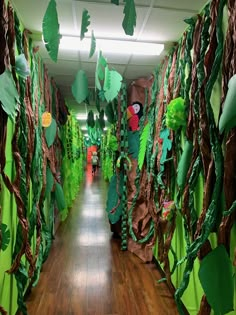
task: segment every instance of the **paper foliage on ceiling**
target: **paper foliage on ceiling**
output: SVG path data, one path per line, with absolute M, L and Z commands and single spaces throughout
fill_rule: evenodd
M 124 14 L 124 18 L 122 24 L 124 30 L 126 35 L 128 35 L 132 36 L 134 32 L 134 29 L 136 25 L 136 12 L 134 0 L 126 0 L 123 12 Z
M 85 36 L 85 33 L 88 32 L 88 27 L 90 24 L 90 16 L 88 12 L 88 10 L 84 9 L 83 12 L 82 17 L 81 30 L 80 34 L 80 38 L 82 41 Z
M 101 50 L 98 55 L 97 63 L 96 67 L 95 78 L 95 85 L 98 90 L 103 90 L 103 85 L 105 78 L 105 70 L 107 65 L 107 61 L 102 54 Z
M 122 77 L 117 71 L 113 70 L 109 70 L 108 65 L 105 69 L 105 75 L 104 88 L 104 92 L 105 98 L 107 102 L 111 102 L 114 98 L 116 98 L 120 90 L 122 82 Z
M 93 58 L 92 57 L 94 54 L 96 50 L 96 39 L 94 35 L 94 32 L 92 31 L 91 43 L 90 48 L 89 58 Z
M 3 109 L 6 113 L 11 119 L 14 122 L 17 114 L 18 108 L 17 104 L 19 103 L 19 97 L 18 92 L 16 88 L 15 83 L 13 79 L 12 74 L 9 70 L 6 69 L 4 73 L 0 75 L 0 100 Z
M 59 33 L 59 27 L 57 9 L 55 0 L 50 0 L 50 1 L 44 16 L 42 25 L 43 35 L 45 46 L 49 54 L 49 55 L 54 62 L 57 62 L 58 52 L 61 35 Z
M 76 75 L 75 79 L 72 86 L 72 93 L 78 103 L 80 103 L 84 101 L 88 98 L 89 93 L 88 86 L 88 80 L 86 74 L 84 70 L 79 70 Z

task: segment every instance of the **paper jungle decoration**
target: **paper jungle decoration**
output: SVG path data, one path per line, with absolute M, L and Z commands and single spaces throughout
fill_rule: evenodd
M 142 133 L 140 137 L 140 144 L 138 158 L 138 165 L 140 170 L 141 170 L 144 162 L 146 151 L 148 140 L 149 135 L 150 125 L 148 122 L 143 129 Z
M 191 161 L 193 149 L 193 143 L 190 141 L 186 141 L 184 148 L 184 150 L 182 154 L 178 165 L 177 174 L 177 183 L 180 189 L 183 189 L 185 184 L 186 184 L 186 178 L 187 174 Z
M 122 77 L 117 71 L 113 70 L 109 70 L 108 66 L 106 66 L 105 71 L 104 91 L 104 95 L 107 102 L 111 102 L 118 94 L 121 88 L 122 81 Z
M 5 251 L 9 244 L 10 240 L 10 232 L 7 226 L 7 225 L 2 223 L 1 225 L 1 229 L 0 231 L 1 235 L 0 242 L 0 250 Z
M 46 11 L 44 16 L 42 25 L 43 35 L 45 46 L 49 54 L 49 55 L 54 62 L 57 62 L 59 44 L 61 36 L 59 33 L 59 28 L 58 17 L 55 0 L 50 0 Z
M 236 126 L 236 111 L 235 107 L 236 93 L 236 75 L 233 75 L 229 81 L 228 86 L 228 91 L 226 96 L 222 113 L 219 122 L 219 130 L 221 134 L 225 130 L 227 131 Z
M 26 79 L 30 74 L 30 70 L 29 65 L 26 59 L 24 54 L 19 54 L 21 55 L 16 56 L 15 61 L 15 69 L 18 75 L 24 79 Z
M 85 34 L 88 30 L 88 26 L 90 25 L 90 16 L 87 10 L 85 8 L 83 11 L 82 18 L 81 31 L 80 36 L 80 38 L 82 41 L 85 36 Z
M 128 35 L 132 36 L 134 32 L 134 29 L 136 25 L 136 12 L 134 0 L 129 0 L 125 1 L 125 4 L 123 12 L 124 14 L 124 18 L 122 24 L 124 30 L 126 35 Z
M 57 129 L 57 125 L 55 119 L 52 118 L 51 125 L 46 128 L 45 133 L 46 141 L 49 148 L 52 144 L 53 144 L 56 137 Z
M 166 121 L 166 125 L 171 129 L 176 130 L 181 126 L 185 126 L 187 122 L 187 118 L 185 110 L 185 102 L 183 98 L 179 97 L 174 99 L 167 105 Z
M 51 113 L 46 111 L 46 113 L 45 111 L 42 115 L 42 126 L 47 128 L 48 127 L 49 127 L 52 121 L 52 118 Z
M 140 102 L 136 101 L 137 102 L 133 102 L 127 109 L 127 114 L 128 126 L 129 130 L 134 131 L 139 129 L 139 121 L 143 114 L 143 106 Z
M 94 35 L 94 33 L 92 30 L 91 42 L 90 49 L 89 58 L 93 58 L 92 57 L 94 54 L 96 50 L 96 39 Z
M 86 74 L 84 70 L 79 70 L 76 75 L 74 82 L 73 82 L 71 90 L 72 90 L 72 93 L 76 100 L 79 104 L 87 99 L 89 94 L 88 84 L 88 80 Z
M 163 204 L 162 217 L 168 221 L 171 221 L 174 216 L 174 214 L 176 210 L 175 202 L 173 200 L 171 201 L 164 201 Z

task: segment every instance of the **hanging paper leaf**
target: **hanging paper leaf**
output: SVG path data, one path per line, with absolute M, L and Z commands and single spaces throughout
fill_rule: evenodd
M 15 65 L 15 69 L 17 74 L 24 79 L 26 79 L 30 74 L 30 70 L 29 65 L 26 59 L 24 54 L 19 54 L 21 55 L 16 56 Z
M 94 35 L 94 32 L 92 31 L 91 43 L 90 48 L 89 58 L 91 58 L 94 54 L 96 50 L 96 39 Z
M 129 131 L 128 132 L 128 152 L 131 156 L 132 155 L 133 160 L 134 159 L 138 159 L 139 152 L 140 146 L 140 138 L 139 131 L 133 131 L 135 132 Z
M 112 124 L 115 123 L 115 117 L 112 103 L 110 102 L 106 105 L 105 110 L 105 112 L 107 119 L 108 122 Z
M 108 217 L 112 225 L 119 221 L 120 218 L 122 213 L 122 203 L 118 201 L 121 197 L 121 194 L 123 190 L 124 175 L 121 171 L 120 174 L 118 189 L 118 193 L 117 190 L 117 183 L 118 179 L 117 175 L 113 175 L 111 178 L 109 185 L 108 192 L 108 196 L 106 206 L 106 210 L 108 214 Z
M 102 90 L 102 86 L 100 81 L 103 81 L 105 77 L 105 67 L 107 66 L 107 62 L 105 58 L 103 56 L 101 51 L 100 51 L 98 56 L 96 68 L 95 75 L 95 82 L 97 89 Z
M 199 271 L 199 278 L 204 291 L 208 302 L 214 311 L 214 314 L 225 314 L 234 310 L 234 285 L 233 276 L 232 263 L 230 259 L 224 246 L 220 245 L 204 257 L 201 263 Z
M 124 30 L 126 35 L 128 35 L 132 36 L 134 32 L 134 28 L 136 25 L 136 12 L 134 0 L 126 0 L 123 12 L 125 16 L 124 17 L 122 24 Z
M 90 25 L 90 16 L 88 12 L 89 11 L 85 9 L 83 10 L 82 19 L 81 30 L 80 37 L 81 41 L 85 36 L 85 34 L 88 30 L 88 26 Z
M 60 211 L 64 210 L 66 207 L 65 201 L 64 194 L 62 187 L 58 182 L 56 182 L 55 189 L 55 197 L 58 209 Z
M 50 0 L 50 1 L 44 16 L 43 21 L 42 27 L 43 31 L 43 35 L 45 46 L 49 54 L 49 55 L 54 62 L 57 62 L 59 44 L 61 36 L 59 33 L 59 27 L 57 9 L 55 0 Z
M 17 103 L 19 103 L 19 97 L 18 92 L 16 88 L 14 80 L 13 80 L 11 72 L 7 69 L 4 73 L 0 75 L 0 101 L 2 104 L 2 108 L 11 119 L 14 123 L 18 108 Z
M 226 96 L 222 113 L 219 122 L 219 130 L 221 134 L 225 129 L 227 131 L 236 126 L 236 111 L 235 107 L 236 91 L 236 75 L 233 75 L 229 81 L 228 86 L 228 91 Z
M 85 101 L 89 94 L 88 84 L 88 80 L 86 74 L 84 70 L 79 70 L 76 75 L 75 79 L 72 86 L 72 93 L 78 103 Z
M 92 110 L 91 109 L 88 113 L 87 120 L 87 124 L 88 126 L 93 128 L 95 125 L 94 114 Z
M 167 105 L 166 120 L 166 124 L 168 128 L 175 130 L 182 126 L 186 126 L 187 122 L 187 117 L 185 109 L 185 100 L 180 97 L 174 99 Z
M 57 131 L 57 125 L 55 119 L 52 118 L 52 121 L 49 127 L 45 129 L 45 135 L 48 147 L 50 147 L 53 143 L 55 139 Z
M 149 135 L 150 125 L 151 124 L 147 123 L 142 132 L 140 139 L 140 145 L 138 157 L 138 165 L 140 170 L 141 170 L 144 162 L 146 151 L 148 140 Z
M 117 71 L 113 70 L 109 70 L 108 67 L 106 67 L 105 72 L 105 78 L 104 85 L 105 97 L 107 101 L 108 102 L 112 101 L 118 94 L 120 90 L 122 82 L 122 77 Z
M 4 251 L 5 251 L 8 246 L 10 242 L 10 231 L 7 226 L 7 225 L 2 223 L 1 226 L 1 237 L 2 239 L 0 245 L 0 249 Z
M 162 155 L 160 161 L 161 164 L 164 164 L 166 160 L 168 152 L 169 151 L 171 150 L 172 146 L 172 142 L 169 138 L 170 132 L 168 128 L 164 128 L 166 129 L 162 129 L 160 133 L 160 139 L 162 139 Z
M 177 183 L 180 189 L 183 189 L 186 182 L 186 178 L 187 174 L 191 161 L 193 149 L 193 143 L 187 140 L 184 146 L 184 150 L 182 154 L 178 165 L 177 172 Z
M 47 165 L 46 174 L 46 184 L 45 193 L 45 197 L 49 196 L 49 195 L 51 192 L 53 188 L 54 182 L 54 178 L 52 173 L 49 167 Z
M 119 5 L 119 0 L 111 0 L 111 3 L 118 5 Z
M 104 114 L 104 110 L 102 109 L 99 113 L 99 125 L 102 130 L 105 128 L 105 123 Z

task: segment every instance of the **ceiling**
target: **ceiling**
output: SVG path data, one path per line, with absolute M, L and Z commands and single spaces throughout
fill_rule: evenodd
M 179 40 L 187 25 L 185 24 L 184 19 L 191 17 L 200 11 L 206 2 L 206 0 L 197 0 L 193 1 L 185 0 L 134 0 L 136 9 L 137 19 L 133 37 L 126 35 L 122 27 L 124 2 L 121 0 L 119 6 L 112 4 L 110 0 L 83 1 L 77 0 L 56 0 L 59 24 L 60 24 L 60 34 L 78 36 L 80 35 L 81 21 L 83 9 L 87 9 L 90 16 L 90 23 L 86 36 L 91 36 L 92 29 L 96 38 L 105 38 L 138 41 L 145 41 L 157 43 L 164 43 L 165 48 L 160 56 L 138 56 L 122 54 L 103 54 L 107 60 L 109 68 L 113 68 L 121 74 L 126 81 L 127 85 L 134 80 L 141 77 L 149 77 L 160 62 L 168 52 L 173 43 Z M 94 109 L 92 104 L 88 106 L 84 103 L 78 104 L 75 100 L 71 92 L 71 86 L 78 70 L 84 70 L 88 78 L 89 87 L 93 90 L 95 86 L 95 73 L 97 58 L 96 53 L 90 60 L 88 52 L 83 52 L 63 50 L 59 48 L 58 59 L 57 63 L 53 62 L 50 58 L 42 42 L 40 41 L 42 32 L 42 21 L 49 2 L 49 0 L 10 0 L 13 6 L 22 22 L 25 27 L 32 32 L 32 37 L 40 48 L 40 53 L 47 68 L 50 76 L 54 78 L 66 100 L 68 107 L 76 113 L 84 113 L 90 109 Z M 86 123 L 81 121 L 80 124 L 82 126 Z

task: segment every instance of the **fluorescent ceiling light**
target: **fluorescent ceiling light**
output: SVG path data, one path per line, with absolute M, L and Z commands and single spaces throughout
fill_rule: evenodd
M 96 39 L 96 51 L 100 50 L 103 52 L 107 52 L 119 54 L 124 54 L 147 55 L 160 55 L 164 48 L 164 44 L 152 43 L 146 42 L 130 41 L 122 40 L 100 39 Z M 85 38 L 81 41 L 79 37 L 67 36 L 63 36 L 60 40 L 60 44 L 59 49 L 67 50 L 90 51 L 91 39 L 89 38 Z
M 87 114 L 85 113 L 83 114 L 82 112 L 81 114 L 77 114 L 76 117 L 77 120 L 87 120 Z M 96 115 L 98 114 L 94 114 L 94 118 L 96 121 Z M 105 122 L 107 119 L 107 118 L 105 115 L 104 118 Z

